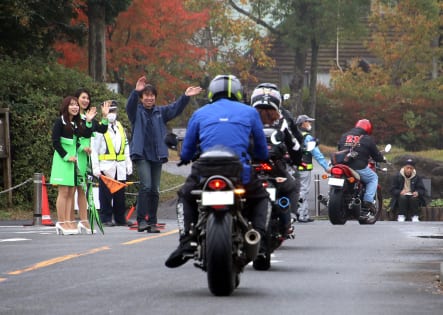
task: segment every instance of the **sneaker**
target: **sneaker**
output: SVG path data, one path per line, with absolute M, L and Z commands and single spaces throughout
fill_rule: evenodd
M 405 216 L 403 215 L 398 215 L 397 221 L 400 222 L 405 222 Z
M 184 237 L 181 241 L 180 239 L 180 244 L 176 250 L 172 252 L 165 262 L 165 265 L 170 268 L 175 268 L 180 266 L 187 262 L 193 256 L 194 252 L 194 246 L 191 245 L 192 239 L 189 237 Z
M 416 215 L 412 217 L 412 222 L 420 222 L 419 218 L 420 217 Z

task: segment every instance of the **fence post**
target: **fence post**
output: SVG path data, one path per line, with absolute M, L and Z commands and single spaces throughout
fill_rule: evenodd
M 314 189 L 315 187 L 314 199 L 316 214 L 317 217 L 319 217 L 320 213 L 320 203 L 318 200 L 318 196 L 320 193 L 320 178 L 319 174 L 315 174 L 314 177 Z
M 34 212 L 33 225 L 42 225 L 42 180 L 43 174 L 41 173 L 34 173 L 33 184 L 34 182 Z

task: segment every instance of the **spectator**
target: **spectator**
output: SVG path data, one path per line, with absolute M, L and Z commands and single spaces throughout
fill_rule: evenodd
M 71 214 L 74 202 L 75 188 L 77 184 L 77 177 L 78 173 L 77 162 L 77 141 L 79 137 L 90 137 L 92 133 L 92 119 L 95 117 L 96 111 L 89 111 L 85 117 L 85 124 L 81 124 L 80 110 L 77 98 L 73 96 L 68 96 L 63 100 L 60 112 L 60 117 L 55 121 L 52 132 L 52 140 L 55 151 L 53 156 L 50 183 L 58 186 L 58 194 L 56 203 L 57 213 L 57 219 L 56 228 L 57 234 L 65 235 L 68 234 L 78 234 L 78 227 L 71 224 Z
M 103 225 L 110 227 L 115 225 L 120 226 L 128 225 L 125 215 L 126 206 L 125 197 L 125 189 L 124 187 L 112 194 L 105 182 L 100 177 L 102 174 L 125 184 L 127 176 L 132 174 L 132 163 L 129 152 L 129 146 L 125 130 L 122 125 L 117 119 L 117 104 L 115 103 L 109 107 L 107 132 L 103 134 L 96 134 L 91 141 L 91 147 L 92 149 L 91 156 L 93 175 L 99 178 L 100 219 Z M 111 105 L 114 101 L 106 101 L 107 105 Z
M 89 137 L 80 137 L 78 140 L 77 156 L 78 160 L 77 164 L 79 169 L 79 181 L 76 188 L 77 194 L 77 202 L 79 210 L 79 217 L 78 228 L 88 234 L 92 233 L 89 222 L 87 209 L 88 204 L 84 187 L 87 177 L 88 170 L 91 170 L 90 156 L 91 152 L 91 136 Z M 78 99 L 80 110 L 81 121 L 84 125 L 86 114 L 91 111 L 96 112 L 96 107 L 91 106 L 91 98 L 88 89 L 80 88 L 74 94 Z M 102 119 L 99 124 L 95 119 L 91 121 L 92 125 L 92 131 L 102 133 L 106 132 L 108 123 L 107 116 L 109 109 L 109 104 L 103 103 L 101 109 Z M 71 225 L 75 224 L 74 209 L 74 203 L 70 217 Z
M 296 124 L 298 128 L 303 136 L 303 147 L 302 145 L 303 154 L 299 168 L 298 166 L 300 181 L 300 205 L 298 211 L 299 216 L 298 221 L 304 223 L 315 221 L 309 215 L 308 195 L 311 188 L 311 172 L 313 169 L 313 163 L 312 158 L 314 157 L 317 162 L 323 167 L 325 171 L 329 173 L 330 169 L 324 156 L 321 152 L 317 144 L 315 146 L 311 151 L 308 144 L 312 142 L 316 142 L 316 140 L 310 133 L 312 127 L 311 123 L 316 120 L 306 115 L 299 115 L 296 120 Z
M 398 213 L 397 222 L 403 222 L 406 220 L 410 220 L 413 222 L 419 222 L 420 206 L 425 206 L 426 203 L 424 197 L 426 191 L 421 177 L 417 173 L 415 167 L 415 161 L 409 158 L 405 161 L 404 165 L 397 174 L 393 177 L 390 191 L 391 193 L 391 199 L 390 208 L 393 213 L 398 209 Z
M 161 231 L 156 227 L 157 221 L 157 211 L 159 199 L 159 193 L 162 164 L 168 161 L 168 148 L 164 141 L 167 134 L 167 128 L 166 123 L 181 114 L 189 102 L 191 96 L 197 95 L 202 91 L 201 87 L 192 86 L 187 88 L 184 95 L 180 96 L 178 100 L 168 105 L 162 106 L 156 106 L 157 90 L 153 85 L 147 83 L 147 77 L 143 76 L 138 79 L 135 89 L 131 93 L 128 99 L 126 107 L 127 114 L 132 126 L 132 131 L 130 147 L 131 158 L 135 165 L 140 179 L 140 189 L 138 194 L 136 207 L 138 228 L 139 232 L 147 231 L 149 233 L 158 233 Z

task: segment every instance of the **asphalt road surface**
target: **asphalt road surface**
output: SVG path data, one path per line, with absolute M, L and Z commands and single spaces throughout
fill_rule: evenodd
M 239 288 L 229 297 L 213 297 L 207 287 L 206 274 L 189 262 L 180 268 L 169 269 L 164 266 L 164 261 L 177 244 L 178 238 L 175 221 L 167 218 L 165 230 L 159 234 L 139 233 L 126 227 L 105 227 L 105 234 L 61 236 L 55 234 L 55 227 L 10 225 L 0 227 L 0 314 L 221 314 L 443 314 L 443 295 L 439 280 L 440 265 L 443 261 L 443 222 L 402 223 L 392 222 L 378 222 L 373 226 L 361 226 L 354 220 L 343 226 L 333 226 L 327 221 L 317 220 L 312 223 L 296 224 L 296 238 L 285 242 L 274 254 L 270 271 L 256 271 L 249 265 L 242 274 Z

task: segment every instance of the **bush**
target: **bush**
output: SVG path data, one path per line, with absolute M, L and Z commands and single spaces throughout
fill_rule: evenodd
M 69 95 L 73 95 L 78 88 L 83 87 L 90 90 L 93 105 L 99 109 L 100 103 L 107 99 L 117 99 L 124 109 L 125 99 L 107 89 L 105 84 L 93 82 L 91 78 L 77 71 L 65 68 L 57 63 L 34 58 L 23 60 L 14 60 L 7 58 L 2 58 L 0 64 L 0 107 L 10 109 L 10 133 L 12 168 L 12 186 L 17 185 L 33 177 L 33 173 L 43 173 L 48 181 L 50 176 L 51 163 L 54 150 L 51 139 L 52 126 L 59 113 L 59 107 L 63 98 Z M 33 184 L 28 184 L 13 192 L 13 201 L 14 207 L 31 208 L 33 195 Z M 125 111 L 120 109 L 119 118 L 125 126 L 129 126 Z M 56 189 L 47 189 L 50 194 L 50 201 L 55 201 Z M 6 195 L 0 195 L 0 199 L 4 199 Z M 6 205 L 2 200 L 1 204 Z

